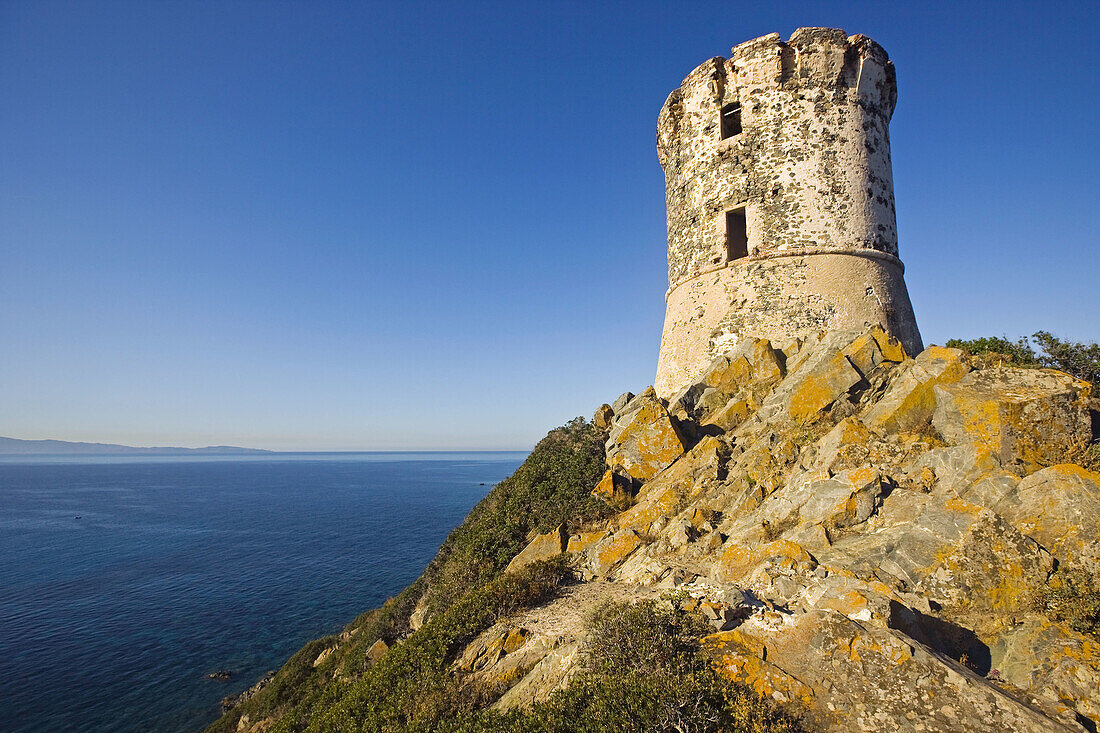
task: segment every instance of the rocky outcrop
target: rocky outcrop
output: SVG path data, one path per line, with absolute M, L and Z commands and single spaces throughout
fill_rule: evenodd
M 713 362 L 701 378 L 666 402 L 650 390 L 621 398 L 598 413 L 607 419 L 609 473 L 595 490 L 608 501 L 630 504 L 605 524 L 565 538 L 563 529 L 533 540 L 515 561 L 568 551 L 584 581 L 559 600 L 492 628 L 466 649 L 459 666 L 505 689 L 499 707 L 531 704 L 566 684 L 584 659 L 583 616 L 605 597 L 646 598 L 676 591 L 679 602 L 699 610 L 716 631 L 705 641 L 724 673 L 772 699 L 802 708 L 815 728 L 836 731 L 1006 731 L 1094 730 L 1100 716 L 1100 643 L 1036 613 L 1033 600 L 1059 566 L 1096 564 L 1100 556 L 1100 475 L 1063 461 L 1092 437 L 1089 409 L 1090 385 L 1053 370 L 974 368 L 958 350 L 931 347 L 910 359 L 883 331 L 834 332 L 777 348 L 766 341 L 749 339 Z

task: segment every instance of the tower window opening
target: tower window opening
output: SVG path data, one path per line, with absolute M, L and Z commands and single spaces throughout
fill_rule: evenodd
M 745 208 L 741 207 L 726 212 L 726 239 L 727 261 L 731 261 L 748 256 L 748 245 L 747 226 Z
M 741 134 L 742 130 L 741 117 L 741 105 L 738 103 L 731 103 L 722 107 L 721 112 L 721 139 L 729 138 Z

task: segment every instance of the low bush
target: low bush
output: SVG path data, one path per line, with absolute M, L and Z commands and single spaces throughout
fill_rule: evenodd
M 607 604 L 590 619 L 587 669 L 566 688 L 528 710 L 470 712 L 446 723 L 440 730 L 450 733 L 602 733 L 609 730 L 630 733 L 682 732 L 687 733 L 792 733 L 803 730 L 798 721 L 745 687 L 731 682 L 716 672 L 711 661 L 700 649 L 699 636 L 710 631 L 700 617 L 648 602 L 637 604 Z
M 1038 331 L 1030 337 L 1023 337 L 1013 342 L 1004 337 L 987 337 L 969 340 L 954 339 L 947 341 L 946 346 L 960 349 L 972 356 L 987 357 L 992 355 L 1004 357 L 1013 364 L 1026 367 L 1048 367 L 1063 371 L 1083 380 L 1095 383 L 1100 379 L 1100 345 L 1064 341 L 1045 331 Z
M 524 546 L 531 534 L 548 532 L 563 523 L 571 530 L 614 514 L 614 509 L 591 493 L 606 469 L 603 432 L 580 417 L 553 431 L 537 444 L 523 464 L 476 505 L 463 523 L 451 533 L 426 571 L 429 613 L 434 614 L 446 609 L 471 588 L 496 576 Z
M 502 570 L 533 533 L 550 531 L 561 523 L 572 529 L 612 514 L 615 510 L 590 495 L 606 468 L 601 430 L 579 418 L 547 434 L 513 475 L 501 482 L 473 509 L 462 524 L 452 532 L 420 578 L 380 608 L 364 613 L 346 627 L 354 636 L 340 645 L 322 666 L 314 670 L 312 663 L 323 649 L 331 645 L 331 639 L 312 642 L 292 657 L 264 689 L 223 716 L 207 729 L 212 733 L 235 730 L 240 717 L 247 714 L 252 721 L 285 715 L 288 710 L 313 711 L 323 695 L 330 702 L 340 697 L 354 681 L 374 668 L 366 652 L 379 638 L 392 645 L 410 634 L 409 618 L 421 597 L 429 595 L 429 619 L 440 616 L 457 604 L 468 605 L 467 597 L 490 598 L 489 623 L 528 601 L 542 581 L 529 574 L 502 581 Z M 536 587 L 515 589 L 524 577 Z
M 1100 577 L 1079 567 L 1071 568 L 1062 567 L 1052 575 L 1046 587 L 1039 595 L 1037 601 L 1038 610 L 1054 620 L 1065 623 L 1078 632 L 1087 634 L 1100 638 Z

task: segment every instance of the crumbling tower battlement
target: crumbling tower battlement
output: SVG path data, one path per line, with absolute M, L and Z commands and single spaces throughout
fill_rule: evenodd
M 666 180 L 669 282 L 666 317 L 655 385 L 657 392 L 666 397 L 698 376 L 712 359 L 746 336 L 763 337 L 779 343 L 820 331 L 883 325 L 912 355 L 923 349 L 898 256 L 888 125 L 897 99 L 894 68 L 883 48 L 863 35 L 848 37 L 840 29 L 800 28 L 784 43 L 775 33 L 735 46 L 730 59 L 713 58 L 698 66 L 666 100 L 658 120 L 657 149 Z

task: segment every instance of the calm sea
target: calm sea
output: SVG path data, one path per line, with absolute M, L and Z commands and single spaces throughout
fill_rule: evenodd
M 416 578 L 448 533 L 489 489 L 521 464 L 523 453 L 373 453 L 181 458 L 0 457 L 0 731 L 196 731 L 217 717 L 221 697 L 243 690 L 309 640 L 336 631 L 361 612 L 377 606 Z M 230 681 L 209 680 L 207 674 L 224 668 L 233 671 Z

